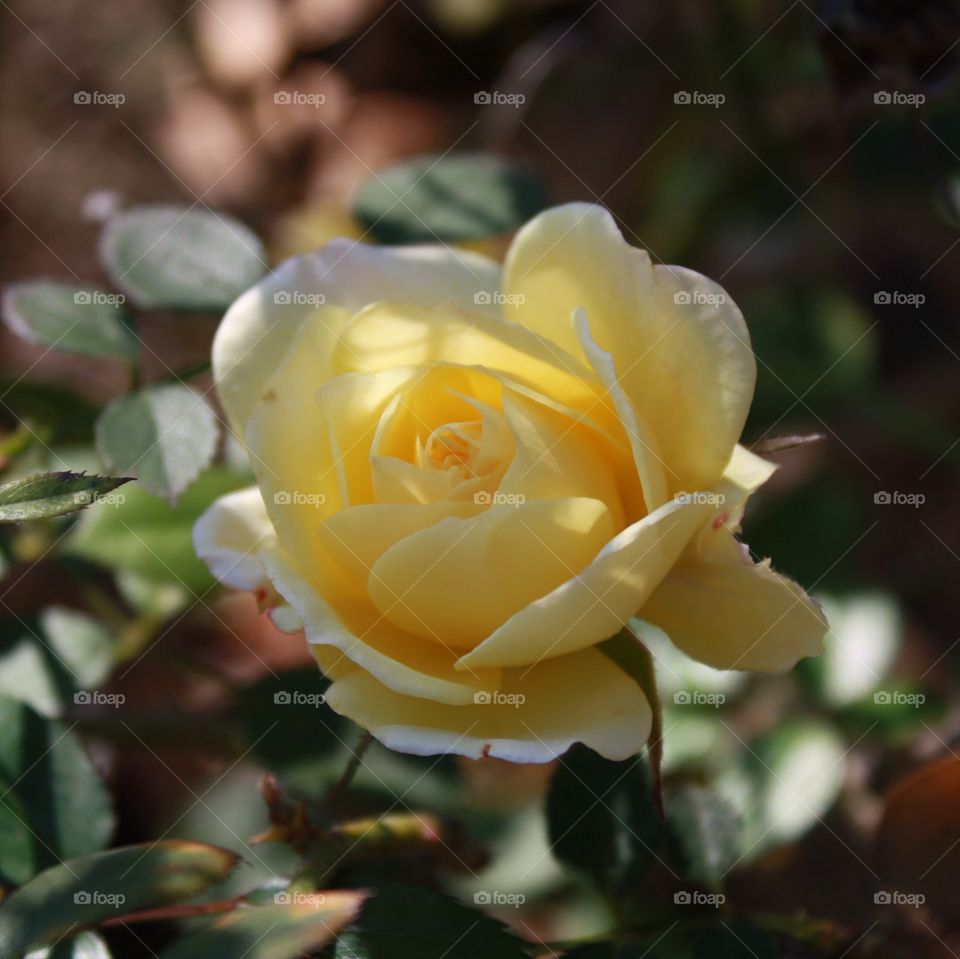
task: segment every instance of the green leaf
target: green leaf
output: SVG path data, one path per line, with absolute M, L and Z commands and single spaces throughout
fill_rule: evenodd
M 376 174 L 362 185 L 354 200 L 354 212 L 360 222 L 379 242 L 388 244 L 458 242 L 494 236 L 515 229 L 548 205 L 548 198 L 541 183 L 532 173 L 510 161 L 487 154 L 462 153 L 415 158 Z
M 35 623 L 18 617 L 9 619 L 0 624 L 0 694 L 28 704 L 40 714 L 50 717 L 61 715 L 66 707 L 74 702 L 75 694 L 96 689 L 108 675 L 114 663 L 114 644 L 112 638 L 98 621 L 84 613 L 63 607 L 50 607 L 40 613 Z
M 330 753 L 341 750 L 344 740 L 350 737 L 343 720 L 324 703 L 324 694 L 328 684 L 317 668 L 307 667 L 269 677 L 240 692 L 237 698 L 235 712 L 244 732 L 245 741 L 252 744 L 252 753 L 268 770 L 282 775 L 292 768 L 303 764 L 316 775 L 318 767 L 330 758 Z
M 109 495 L 120 486 L 129 482 L 128 478 L 98 476 L 68 472 L 38 473 L 0 485 L 0 523 L 11 523 L 59 516 L 78 511 L 104 497 L 109 497 L 110 502 L 121 501 L 125 494 Z
M 628 627 L 599 646 L 600 651 L 613 661 L 638 684 L 645 694 L 652 711 L 652 721 L 650 735 L 647 743 L 652 777 L 652 799 L 662 818 L 662 801 L 661 772 L 663 753 L 663 710 L 658 688 L 653 658 L 649 650 L 637 634 Z
M 71 860 L 48 869 L 14 893 L 0 905 L 0 956 L 16 956 L 30 946 L 54 941 L 69 931 L 78 931 L 119 915 L 174 903 L 197 895 L 226 877 L 238 863 L 239 857 L 230 851 L 200 843 L 177 840 L 166 840 L 153 843 L 124 847 Z
M 143 307 L 217 311 L 223 309 L 260 278 L 266 270 L 266 257 L 262 244 L 253 232 L 233 218 L 209 211 L 165 206 L 144 206 L 121 212 L 109 221 L 101 238 L 100 259 L 114 283 L 126 292 L 135 303 Z
M 0 779 L 12 784 L 1 802 L 12 815 L 23 815 L 33 838 L 33 871 L 54 862 L 97 851 L 106 845 L 113 831 L 114 819 L 109 795 L 78 738 L 62 724 L 45 719 L 28 707 L 5 697 L 0 697 Z
M 241 956 L 245 959 L 296 959 L 306 953 L 312 953 L 329 941 L 354 918 L 365 896 L 364 892 L 335 891 L 302 894 L 303 903 L 266 905 L 252 908 L 241 908 L 212 924 L 200 932 L 183 939 L 161 954 L 160 959 L 236 959 Z
M 800 719 L 783 723 L 769 733 L 751 742 L 749 752 L 737 763 L 724 770 L 717 780 L 717 787 L 744 816 L 744 845 L 751 860 L 774 847 L 793 841 L 810 829 L 830 808 L 839 794 L 845 778 L 845 747 L 841 738 L 827 723 L 810 719 Z
M 686 878 L 717 889 L 728 870 L 736 864 L 741 848 L 741 828 L 738 814 L 725 797 L 696 784 L 686 784 L 671 792 L 668 803 L 670 833 Z
M 137 486 L 131 486 L 124 502 L 116 508 L 92 511 L 83 517 L 65 543 L 64 553 L 94 561 L 118 573 L 133 572 L 151 582 L 186 589 L 195 596 L 202 595 L 215 584 L 204 563 L 196 557 L 192 541 L 192 528 L 197 518 L 216 498 L 252 481 L 247 475 L 220 468 L 214 468 L 204 473 L 173 507 Z
M 357 920 L 339 936 L 335 951 L 335 959 L 449 959 L 453 956 L 462 959 L 528 959 L 530 952 L 527 944 L 500 922 L 447 897 L 421 888 L 392 886 L 380 887 L 363 908 Z
M 118 472 L 135 473 L 144 487 L 174 504 L 186 488 L 212 460 L 219 436 L 219 425 L 215 414 L 207 401 L 196 390 L 177 384 L 168 384 L 149 388 L 114 400 L 104 411 L 95 425 L 97 450 L 110 468 Z
M 41 279 L 21 282 L 6 288 L 2 303 L 3 320 L 12 331 L 26 341 L 57 350 L 77 354 L 133 360 L 137 357 L 138 341 L 129 316 L 121 307 L 124 297 L 91 287 L 80 289 L 68 283 Z
M 656 859 L 666 830 L 651 800 L 649 776 L 644 761 L 638 757 L 622 762 L 612 762 L 581 746 L 575 746 L 562 757 L 550 786 L 547 801 L 547 816 L 551 848 L 559 860 L 574 868 L 588 872 L 601 884 L 609 880 L 629 884 L 638 882 Z
M 18 885 L 26 882 L 37 872 L 35 840 L 28 825 L 29 817 L 22 804 L 12 792 L 9 783 L 0 776 L 0 840 L 0 876 L 4 881 Z
M 94 932 L 82 932 L 76 937 L 62 940 L 52 947 L 31 951 L 25 959 L 111 959 L 111 954 L 104 940 Z

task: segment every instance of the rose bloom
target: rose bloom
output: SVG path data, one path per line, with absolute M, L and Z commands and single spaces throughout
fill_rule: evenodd
M 326 703 L 398 751 L 545 762 L 580 741 L 610 759 L 638 753 L 650 734 L 651 708 L 638 683 L 597 647 L 637 615 L 659 626 L 687 655 L 717 668 L 780 671 L 820 651 L 827 624 L 819 608 L 797 584 L 754 560 L 736 537 L 746 501 L 776 468 L 738 444 L 755 387 L 755 362 L 742 314 L 718 285 L 689 269 L 658 265 L 623 240 L 610 213 L 598 206 L 574 203 L 543 212 L 517 232 L 503 266 L 480 255 L 438 247 L 382 248 L 338 239 L 312 254 L 290 260 L 231 305 L 212 346 L 215 382 L 233 429 L 246 446 L 257 486 L 221 497 L 195 525 L 195 547 L 222 583 L 257 592 L 281 630 L 304 633 L 330 685 Z

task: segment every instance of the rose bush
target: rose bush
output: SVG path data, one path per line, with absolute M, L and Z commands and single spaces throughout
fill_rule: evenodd
M 578 740 L 613 760 L 635 754 L 648 738 L 652 711 L 639 685 L 596 647 L 637 615 L 660 626 L 685 653 L 714 667 L 776 671 L 819 651 L 827 623 L 799 585 L 754 561 L 736 536 L 747 497 L 772 474 L 774 467 L 738 444 L 754 389 L 755 362 L 742 314 L 718 285 L 691 270 L 651 264 L 648 254 L 626 243 L 607 210 L 577 203 L 542 213 L 518 232 L 502 266 L 478 255 L 439 247 L 378 248 L 341 240 L 284 264 L 230 307 L 216 335 L 213 357 L 215 381 L 231 425 L 246 446 L 257 485 L 219 500 L 195 526 L 195 547 L 222 583 L 258 592 L 281 630 L 304 631 L 330 684 L 326 702 L 395 749 L 422 754 L 447 752 L 528 762 L 549 761 Z

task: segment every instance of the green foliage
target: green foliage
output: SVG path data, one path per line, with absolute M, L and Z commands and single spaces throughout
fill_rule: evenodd
M 237 864 L 239 858 L 231 852 L 204 844 L 172 840 L 163 840 L 155 843 L 124 847 L 67 861 L 46 870 L 16 892 L 0 905 L 0 955 L 14 957 L 30 946 L 54 941 L 68 932 L 83 930 L 116 916 L 177 902 L 197 895 L 227 876 Z
M 87 507 L 129 481 L 128 479 L 80 474 L 71 472 L 51 472 L 34 474 L 0 485 L 0 523 L 11 523 L 55 517 L 75 512 Z
M 134 473 L 145 488 L 175 504 L 185 489 L 211 463 L 219 436 L 219 426 L 215 413 L 203 396 L 191 388 L 176 383 L 147 388 L 114 401 L 105 409 L 96 425 L 96 439 L 98 451 L 110 468 L 117 472 Z
M 256 282 L 266 270 L 265 254 L 259 239 L 247 227 L 230 217 L 204 210 L 162 206 L 148 206 L 130 209 L 115 216 L 108 223 L 101 240 L 100 257 L 104 267 L 115 284 L 129 295 L 132 301 L 142 307 L 216 311 L 224 309 L 242 292 Z
M 331 939 L 335 933 L 355 912 L 363 894 L 334 893 L 329 895 L 315 894 L 317 905 L 277 904 L 237 910 L 198 933 L 187 936 L 162 953 L 160 959 L 235 959 L 240 956 L 250 959 L 296 959 L 306 953 L 312 953 Z
M 104 940 L 98 934 L 87 931 L 74 937 L 62 939 L 52 947 L 31 951 L 25 959 L 111 959 L 111 954 Z
M 510 161 L 486 154 L 463 153 L 420 157 L 379 172 L 363 184 L 354 200 L 354 212 L 361 224 L 379 242 L 390 244 L 457 242 L 486 238 L 515 229 L 546 206 L 548 201 L 544 188 L 534 174 Z
M 58 722 L 44 718 L 22 703 L 0 696 L 0 803 L 9 815 L 4 815 L 3 830 L 14 842 L 0 844 L 0 874 L 11 882 L 22 883 L 38 870 L 52 863 L 98 851 L 106 846 L 115 826 L 110 796 L 75 733 Z M 17 832 L 17 822 L 30 837 Z
M 60 281 L 42 279 L 22 282 L 7 287 L 4 292 L 2 313 L 4 322 L 18 335 L 29 342 L 64 352 L 132 361 L 137 357 L 138 343 L 131 319 L 121 306 L 117 296 L 91 287 L 82 288 Z
M 561 760 L 550 786 L 547 802 L 547 816 L 551 848 L 558 859 L 568 865 L 589 874 L 603 884 L 613 881 L 628 885 L 638 883 L 652 864 L 658 859 L 665 831 L 651 798 L 649 773 L 645 762 L 639 758 L 618 762 L 607 760 L 583 746 L 574 746 Z
M 685 878 L 710 887 L 719 887 L 726 874 L 737 862 L 741 852 L 742 840 L 738 813 L 725 797 L 696 784 L 686 784 L 670 792 L 667 803 L 667 809 L 671 840 L 676 850 L 676 858 L 681 864 Z
M 199 515 L 219 496 L 249 482 L 249 476 L 222 468 L 214 468 L 203 474 L 180 499 L 175 508 L 136 485 L 130 487 L 124 502 L 113 508 L 94 511 L 84 517 L 65 544 L 65 553 L 94 561 L 114 571 L 138 573 L 150 582 L 181 588 L 199 596 L 211 588 L 214 582 L 205 565 L 196 557 L 192 544 L 192 527 Z
M 358 918 L 337 940 L 334 959 L 443 959 L 454 954 L 460 959 L 529 959 L 531 953 L 527 945 L 499 921 L 442 895 L 413 887 L 387 886 L 379 888 L 365 905 Z
M 106 679 L 114 663 L 115 642 L 103 624 L 88 614 L 64 607 L 49 606 L 31 621 L 18 617 L 9 617 L 0 624 L 0 694 L 25 703 L 43 716 L 60 717 L 74 702 L 76 696 L 86 697 Z

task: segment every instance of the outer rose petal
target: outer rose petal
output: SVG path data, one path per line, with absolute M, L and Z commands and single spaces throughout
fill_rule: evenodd
M 349 611 L 352 622 L 346 622 L 346 611 L 336 611 L 318 591 L 297 572 L 279 550 L 273 548 L 261 554 L 271 581 L 282 597 L 293 607 L 303 625 L 308 641 L 316 646 L 337 649 L 342 656 L 368 672 L 386 687 L 404 695 L 430 698 L 440 703 L 469 704 L 477 691 L 498 689 L 501 681 L 500 670 L 478 670 L 465 674 L 454 669 L 455 655 L 441 644 L 421 639 L 403 632 L 371 611 L 362 609 Z M 327 657 L 320 661 L 328 666 L 337 665 L 340 657 Z
M 715 485 L 741 433 L 754 390 L 755 362 L 743 316 L 721 288 L 706 278 L 681 267 L 652 267 L 647 253 L 625 243 L 610 213 L 600 206 L 570 203 L 541 213 L 520 230 L 507 253 L 503 287 L 509 298 L 505 314 L 558 343 L 565 350 L 577 356 L 579 345 L 569 319 L 578 307 L 586 310 L 598 346 L 613 356 L 619 381 L 641 417 L 652 429 L 661 456 L 678 478 L 677 489 L 710 489 Z
M 820 654 L 828 624 L 822 611 L 797 583 L 772 571 L 768 560 L 755 565 L 748 552 L 731 534 L 723 530 L 720 542 L 699 558 L 678 564 L 645 604 L 640 615 L 662 628 L 676 645 L 693 658 L 716 668 L 777 672 L 791 669 L 799 659 Z
M 328 328 L 330 337 L 336 337 L 352 314 L 377 301 L 403 302 L 432 307 L 448 301 L 468 310 L 483 310 L 473 302 L 478 291 L 495 293 L 500 287 L 500 266 L 481 255 L 437 247 L 383 248 L 337 239 L 313 254 L 288 260 L 235 301 L 224 316 L 213 343 L 213 372 L 222 404 L 237 435 L 244 439 L 246 422 L 267 378 L 274 372 L 303 321 L 309 317 Z M 308 296 L 323 296 L 322 306 L 311 305 Z M 317 387 L 324 381 L 322 362 L 318 362 Z M 317 359 L 323 362 L 328 350 Z
M 500 696 L 520 695 L 525 698 L 519 706 L 507 701 L 450 706 L 402 695 L 385 688 L 370 675 L 359 671 L 334 682 L 326 693 L 326 702 L 335 710 L 369 730 L 390 749 L 421 755 L 451 753 L 476 758 L 491 756 L 514 762 L 543 763 L 562 755 L 574 742 L 582 742 L 609 759 L 622 760 L 639 752 L 650 735 L 652 713 L 643 691 L 606 656 L 592 648 L 571 655 L 545 661 L 529 669 L 507 670 Z
M 223 583 L 237 589 L 254 591 L 266 584 L 266 574 L 258 555 L 260 548 L 276 544 L 276 536 L 257 486 L 253 486 L 224 495 L 216 500 L 195 523 L 193 530 L 194 549 L 199 557 L 205 561 L 214 577 Z
M 748 496 L 771 476 L 776 466 L 737 445 L 720 487 L 725 499 L 714 518 L 703 527 L 686 552 L 642 608 L 640 615 L 664 629 L 675 644 L 693 658 L 718 668 L 773 672 L 791 669 L 801 657 L 819 655 L 828 624 L 819 606 L 793 581 L 772 571 L 769 560 L 755 565 L 746 546 L 734 538 Z
M 711 507 L 698 503 L 671 502 L 623 531 L 607 544 L 586 568 L 506 621 L 476 648 L 458 661 L 457 668 L 507 667 L 535 663 L 592 646 L 612 636 L 633 616 L 667 573 L 699 527 L 712 512 Z

